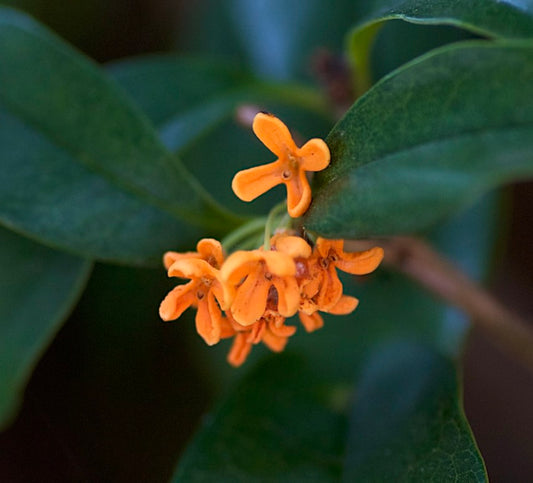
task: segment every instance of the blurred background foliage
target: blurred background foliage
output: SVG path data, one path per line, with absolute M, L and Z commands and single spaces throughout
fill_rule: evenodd
M 157 315 L 158 302 L 171 286 L 162 269 L 136 269 L 96 263 L 82 299 L 37 366 L 26 389 L 22 410 L 13 425 L 0 436 L 0 480 L 5 481 L 161 481 L 171 477 L 176 463 L 206 411 L 221 394 L 226 394 L 266 351 L 257 348 L 245 368 L 236 371 L 225 366 L 226 343 L 208 350 L 195 333 L 190 315 L 174 324 L 162 324 Z M 107 64 L 106 68 L 151 118 L 168 147 L 179 151 L 185 164 L 223 204 L 243 213 L 264 212 L 280 195 L 280 191 L 247 206 L 237 200 L 228 189 L 231 176 L 238 169 L 264 158 L 266 153 L 248 130 L 234 121 L 233 107 L 242 100 L 264 104 L 306 136 L 327 134 L 332 122 L 317 106 L 291 105 L 258 86 L 250 86 L 248 68 L 260 77 L 283 83 L 298 79 L 312 90 L 320 87 L 316 61 L 325 49 L 340 56 L 344 51 L 345 36 L 358 17 L 352 1 L 344 0 L 327 9 L 321 1 L 298 2 L 234 0 L 230 2 L 87 0 L 65 3 L 48 0 L 5 1 L 1 2 L 28 12 L 91 57 Z M 349 318 L 330 320 L 320 334 L 296 336 L 289 345 L 297 354 L 313 353 L 316 367 L 310 368 L 336 384 L 337 389 L 325 405 L 330 409 L 346 404 L 348 382 L 378 346 L 413 338 L 417 344 L 441 344 L 443 352 L 454 353 L 467 324 L 463 316 L 441 304 L 398 275 L 384 271 L 353 284 L 352 292 L 363 301 L 355 321 L 373 320 L 365 332 Z M 495 293 L 519 312 L 532 314 L 533 255 L 530 249 L 533 221 L 531 184 L 523 183 L 483 200 L 430 235 L 436 244 L 475 278 L 489 274 Z M 532 413 L 533 389 L 526 373 L 488 346 L 481 335 L 474 333 L 467 347 L 463 366 L 466 411 L 493 481 L 526 481 L 533 473 Z M 382 30 L 373 51 L 372 66 L 377 78 L 431 48 L 473 36 L 455 28 L 388 22 Z M 188 55 L 207 54 L 213 61 L 200 68 L 217 70 L 216 82 L 199 86 L 193 77 L 189 84 L 196 87 L 187 95 L 168 99 L 166 113 L 150 108 L 153 98 L 170 93 L 157 84 L 158 57 L 147 59 L 143 75 L 130 65 L 129 56 L 154 52 L 175 52 Z M 176 137 L 180 127 L 172 124 L 174 114 L 184 110 L 194 119 L 202 99 L 197 92 L 210 92 L 213 123 L 209 130 L 186 143 Z M 373 396 L 380 394 L 379 377 L 364 375 L 362 390 Z M 234 97 L 234 85 L 250 88 L 244 98 Z M 362 398 L 355 417 L 371 410 Z M 447 363 L 426 364 L 445 374 Z M 234 400 L 223 410 L 230 414 L 241 404 Z M 272 360 L 274 375 L 286 359 Z M 428 358 L 423 347 L 416 352 L 423 362 Z M 321 347 L 336 348 L 335 358 Z M 328 417 L 323 427 L 340 423 Z M 357 477 L 358 462 L 349 474 Z M 337 452 L 333 435 L 329 448 Z M 356 447 L 362 443 L 352 438 L 349 443 Z M 348 345 L 347 334 L 354 336 Z

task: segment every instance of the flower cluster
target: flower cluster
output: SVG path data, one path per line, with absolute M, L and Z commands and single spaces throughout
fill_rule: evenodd
M 307 238 L 298 235 L 288 226 L 280 226 L 275 236 L 269 236 L 268 223 L 263 246 L 254 250 L 238 250 L 226 256 L 221 243 L 213 239 L 203 239 L 198 242 L 196 251 L 183 253 L 167 252 L 163 258 L 169 276 L 191 280 L 173 289 L 160 304 L 160 317 L 166 321 L 177 319 L 189 307 L 196 307 L 196 330 L 209 346 L 227 338 L 235 338 L 228 356 L 229 363 L 237 367 L 245 361 L 253 345 L 262 342 L 274 352 L 282 351 L 297 328 L 286 324 L 287 319 L 297 314 L 306 331 L 311 332 L 323 326 L 321 312 L 333 314 L 348 314 L 357 308 L 358 300 L 354 297 L 343 294 L 343 288 L 336 269 L 355 275 L 369 274 L 378 266 L 383 257 L 383 250 L 377 247 L 361 252 L 344 252 L 344 241 L 319 238 L 311 245 Z M 307 209 L 311 201 L 311 192 L 305 171 L 323 170 L 329 163 L 329 149 L 322 140 L 313 139 L 298 149 L 287 128 L 280 120 L 269 114 L 260 113 L 254 119 L 253 130 L 266 146 L 278 156 L 278 161 L 236 173 L 232 186 L 235 192 L 242 200 L 251 200 L 278 184 L 284 183 L 287 188 L 287 211 L 291 217 L 300 217 Z
M 323 320 L 319 312 L 346 314 L 353 311 L 359 302 L 356 298 L 343 294 L 342 284 L 338 277 L 337 269 L 353 274 L 361 275 L 372 272 L 382 260 L 383 251 L 379 246 L 363 252 L 347 253 L 343 250 L 343 240 L 327 240 L 319 237 L 313 249 L 302 237 L 279 234 L 272 237 L 270 250 L 236 251 L 224 260 L 222 246 L 217 240 L 203 239 L 197 244 L 197 251 L 180 254 L 173 252 L 166 253 L 164 262 L 170 276 L 191 279 L 188 283 L 177 287 L 168 294 L 160 306 L 160 315 L 163 320 L 175 320 L 189 307 L 196 307 L 196 329 L 208 345 L 212 345 L 225 338 L 235 337 L 228 359 L 233 366 L 241 365 L 249 354 L 253 345 L 262 342 L 272 350 L 278 352 L 284 349 L 289 337 L 296 333 L 296 327 L 285 325 L 286 319 L 298 313 L 301 323 L 309 333 L 323 326 Z

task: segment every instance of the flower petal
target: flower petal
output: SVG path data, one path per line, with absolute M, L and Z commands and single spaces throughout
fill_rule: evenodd
M 307 171 L 320 171 L 326 168 L 330 162 L 330 152 L 326 143 L 321 139 L 316 138 L 310 140 L 303 146 L 299 149 L 297 153 L 300 159 L 300 164 L 301 168 Z
M 267 148 L 279 157 L 284 157 L 289 152 L 295 153 L 297 149 L 289 130 L 283 122 L 272 114 L 260 112 L 255 116 L 252 127 L 255 134 Z
M 237 290 L 235 297 L 231 306 L 231 313 L 235 320 L 241 325 L 248 326 L 254 323 L 261 318 L 266 308 L 267 299 L 270 285 L 264 278 L 262 268 L 258 267 L 256 271 L 249 274 L 243 283 Z
M 175 320 L 180 317 L 183 312 L 193 304 L 196 300 L 195 292 L 197 284 L 196 282 L 189 282 L 189 283 L 175 287 L 172 291 L 170 291 L 160 305 L 159 312 L 161 318 L 165 321 Z
M 273 323 L 268 324 L 268 330 L 274 335 L 278 337 L 284 337 L 284 338 L 292 336 L 296 331 L 296 327 L 294 326 L 288 326 L 282 323 L 281 325 L 277 326 Z
M 323 311 L 327 311 L 334 306 L 338 302 L 342 295 L 343 287 L 341 282 L 339 279 L 334 265 L 332 263 L 323 273 L 322 285 L 319 292 L 315 298 L 319 310 Z
M 220 311 L 214 300 L 214 296 L 209 293 L 198 303 L 198 308 L 195 321 L 196 321 L 196 329 L 198 333 L 208 345 L 213 345 L 219 342 L 221 333 L 221 325 L 220 320 L 222 316 Z
M 262 321 L 258 321 L 251 326 L 251 330 L 248 337 L 247 341 L 253 344 L 258 344 L 261 340 L 266 328 L 266 324 Z
M 200 240 L 197 244 L 197 250 L 202 259 L 206 260 L 213 266 L 218 269 L 221 267 L 224 260 L 224 255 L 222 246 L 220 242 L 214 239 L 210 238 L 205 238 Z
M 220 306 L 222 310 L 226 310 L 230 307 L 232 300 L 227 300 L 226 297 L 229 292 L 225 288 L 219 279 L 215 279 L 212 283 L 210 292 L 214 295 Z
M 288 341 L 288 337 L 279 337 L 275 335 L 271 332 L 267 330 L 263 335 L 263 339 L 262 340 L 265 345 L 271 350 L 275 352 L 282 352 L 285 347 Z
M 359 304 L 359 300 L 353 296 L 342 295 L 338 302 L 333 307 L 328 310 L 328 313 L 338 315 L 343 315 L 348 314 L 354 311 Z
M 235 329 L 228 318 L 224 317 L 222 317 L 220 325 L 221 329 L 220 338 L 224 339 L 232 337 L 236 335 L 236 331 Z
M 204 277 L 211 279 L 216 278 L 218 274 L 217 270 L 204 260 L 198 258 L 196 259 L 191 258 L 189 259 L 180 259 L 174 262 L 168 270 L 168 275 L 182 278 L 197 279 Z
M 297 312 L 300 304 L 300 290 L 294 277 L 275 277 L 273 280 L 273 284 L 277 290 L 278 296 L 278 305 L 277 309 L 280 315 L 286 317 L 290 317 Z
M 324 270 L 319 264 L 318 260 L 314 257 L 308 261 L 308 266 L 307 275 L 301 282 L 301 290 L 302 296 L 311 299 L 319 292 L 324 276 Z
M 300 311 L 298 315 L 301 322 L 307 332 L 312 332 L 323 327 L 324 324 L 323 319 L 318 312 L 316 312 L 310 315 Z
M 309 244 L 302 238 L 297 236 L 281 235 L 274 235 L 271 240 L 271 244 L 277 251 L 288 254 L 291 258 L 308 258 L 311 256 L 312 250 Z
M 287 254 L 276 251 L 266 251 L 264 252 L 259 252 L 260 257 L 263 259 L 266 265 L 266 270 L 273 275 L 282 277 L 287 276 L 294 276 L 296 272 L 296 268 L 294 260 Z
M 315 246 L 316 250 L 322 258 L 327 258 L 330 254 L 332 250 L 338 257 L 343 253 L 344 240 L 340 239 L 330 240 L 332 239 L 327 239 L 319 237 L 316 242 Z
M 245 333 L 240 333 L 236 335 L 236 336 L 229 353 L 227 359 L 232 366 L 237 367 L 243 364 L 251 351 L 252 345 L 247 339 L 248 335 Z
M 284 182 L 287 189 L 287 211 L 292 218 L 297 218 L 303 215 L 307 210 L 311 202 L 311 189 L 308 182 L 305 171 L 302 169 L 288 180 Z
M 376 247 L 362 252 L 346 253 L 343 252 L 341 257 L 334 264 L 341 270 L 356 275 L 364 275 L 370 273 L 376 269 L 383 259 L 384 253 L 383 249 L 380 247 Z
M 200 255 L 196 252 L 188 252 L 182 253 L 170 251 L 164 254 L 163 259 L 163 263 L 167 271 L 173 263 L 179 259 L 190 258 L 200 258 Z
M 236 285 L 240 283 L 244 277 L 253 270 L 255 266 L 259 264 L 258 262 L 261 258 L 261 256 L 257 250 L 249 251 L 240 250 L 235 252 L 228 257 L 224 263 L 220 271 L 220 278 L 225 282 L 227 282 L 232 285 Z
M 248 202 L 253 200 L 277 185 L 282 183 L 282 179 L 281 175 L 282 169 L 282 164 L 278 161 L 264 165 L 254 167 L 240 171 L 235 175 L 232 181 L 232 189 L 237 197 L 244 201 Z

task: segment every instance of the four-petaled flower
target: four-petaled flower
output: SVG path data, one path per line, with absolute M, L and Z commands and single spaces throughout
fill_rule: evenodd
M 306 173 L 308 171 L 319 171 L 324 169 L 329 165 L 330 159 L 329 148 L 322 139 L 311 139 L 300 148 L 297 147 L 288 129 L 284 123 L 273 115 L 265 113 L 258 113 L 255 117 L 253 123 L 253 129 L 258 138 L 279 158 L 270 164 L 255 167 L 238 172 L 233 179 L 232 186 L 234 192 L 242 201 L 251 201 L 275 186 L 282 183 L 286 185 L 287 191 L 287 210 L 290 216 L 294 218 L 302 216 L 308 208 L 311 202 L 311 191 Z
M 168 321 L 178 319 L 187 308 L 192 306 L 197 307 L 196 322 L 196 329 L 208 345 L 214 345 L 220 341 L 223 321 L 220 307 L 224 302 L 224 291 L 219 278 L 219 268 L 223 262 L 223 251 L 220 243 L 213 239 L 201 239 L 197 245 L 197 252 L 178 253 L 174 252 L 167 252 L 164 257 L 164 264 L 168 271 L 168 276 L 191 279 L 189 283 L 178 286 L 168 293 L 160 306 L 159 312 L 162 319 Z
M 371 273 L 380 263 L 383 257 L 383 248 L 375 247 L 367 251 L 348 253 L 343 250 L 344 240 L 329 240 L 322 238 L 318 238 L 312 255 L 302 267 L 298 278 L 301 294 L 299 317 L 306 330 L 311 332 L 323 326 L 323 321 L 318 311 L 339 315 L 351 313 L 358 306 L 358 300 L 354 297 L 343 295 L 343 287 L 336 270 L 337 268 L 350 274 L 361 275 Z
M 275 251 L 252 250 L 254 251 L 238 251 L 229 256 L 221 270 L 221 278 L 224 282 L 226 293 L 225 299 L 230 308 L 231 314 L 235 321 L 244 326 L 248 326 L 261 319 L 269 303 L 274 303 L 279 314 L 284 317 L 289 317 L 295 314 L 298 309 L 300 293 L 295 277 L 295 263 L 289 255 Z

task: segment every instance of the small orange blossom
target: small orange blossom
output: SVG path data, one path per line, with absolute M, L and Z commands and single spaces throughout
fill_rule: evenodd
M 289 255 L 274 251 L 252 250 L 254 251 L 238 251 L 229 256 L 221 270 L 221 275 L 226 291 L 226 303 L 231 304 L 231 314 L 238 323 L 244 326 L 248 326 L 259 320 L 265 312 L 268 301 L 275 298 L 277 311 L 284 317 L 289 317 L 295 314 L 298 308 L 299 300 L 299 289 L 295 279 L 295 265 L 293 260 Z
M 197 252 L 190 252 L 182 254 L 174 252 L 167 252 L 164 257 L 164 263 L 168 270 L 168 276 L 192 279 L 189 283 L 178 286 L 168 293 L 160 306 L 159 312 L 162 319 L 168 321 L 178 319 L 187 308 L 192 306 L 197 307 L 196 322 L 197 331 L 208 345 L 214 345 L 220 340 L 222 327 L 222 315 L 219 305 L 223 300 L 224 292 L 218 276 L 218 268 L 223 260 L 222 247 L 218 241 L 210 239 L 203 239 L 197 245 Z
M 286 125 L 276 117 L 267 113 L 258 113 L 255 117 L 253 123 L 253 131 L 257 136 L 278 158 L 275 162 L 255 167 L 238 172 L 233 179 L 232 188 L 236 195 L 243 201 L 251 201 L 275 186 L 285 183 L 287 191 L 287 209 L 290 216 L 294 218 L 302 216 L 308 208 L 311 202 L 311 190 L 306 175 L 306 171 L 319 171 L 324 169 L 329 165 L 330 159 L 329 148 L 322 139 L 311 139 L 300 148 L 297 147 Z
M 234 330 L 235 338 L 227 358 L 228 362 L 233 366 L 237 367 L 243 364 L 251 351 L 253 345 L 263 342 L 269 349 L 275 352 L 281 352 L 285 347 L 288 341 L 288 338 L 296 332 L 296 327 L 285 325 L 285 318 L 275 311 L 267 309 L 260 320 L 249 326 L 243 326 L 237 322 L 228 314 L 228 320 Z

